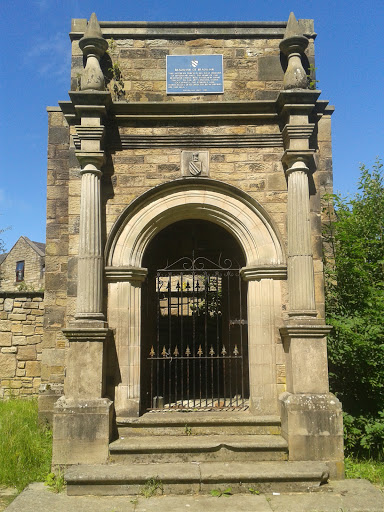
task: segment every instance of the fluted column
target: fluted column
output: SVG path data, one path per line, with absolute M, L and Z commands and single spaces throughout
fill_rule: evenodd
M 76 319 L 103 319 L 102 306 L 102 280 L 103 264 L 102 251 L 101 228 L 100 183 L 101 171 L 93 164 L 88 164 L 81 170 L 81 195 L 79 241 L 78 270 L 77 310 L 76 315 Z
M 309 170 L 304 162 L 297 161 L 286 172 L 288 180 L 288 280 L 289 294 L 290 314 L 315 314 L 315 302 L 314 281 L 313 260 L 311 236 L 309 192 L 308 176 Z

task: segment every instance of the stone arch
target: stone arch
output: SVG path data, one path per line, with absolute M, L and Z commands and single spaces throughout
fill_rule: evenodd
M 240 190 L 221 182 L 205 179 L 181 179 L 155 188 L 141 196 L 126 208 L 113 227 L 106 248 L 106 267 L 141 267 L 143 255 L 147 246 L 156 234 L 170 224 L 180 220 L 196 218 L 213 222 L 221 226 L 234 236 L 244 251 L 247 267 L 253 266 L 280 265 L 285 263 L 285 253 L 277 230 L 269 216 L 259 203 Z
M 242 278 L 248 282 L 247 300 L 250 404 L 254 414 L 276 414 L 278 408 L 276 370 L 276 347 L 278 328 L 281 324 L 281 299 L 280 280 L 286 278 L 285 253 L 283 243 L 274 224 L 262 206 L 248 195 L 235 187 L 214 180 L 184 178 L 157 187 L 145 193 L 127 207 L 116 222 L 108 239 L 105 252 L 108 287 L 108 326 L 114 331 L 120 378 L 115 387 L 115 407 L 117 415 L 138 415 L 140 408 L 141 282 L 145 279 L 147 270 L 142 268 L 144 253 L 152 239 L 167 226 L 181 220 L 194 219 L 210 221 L 226 229 L 235 239 L 243 251 L 246 263 L 242 270 Z

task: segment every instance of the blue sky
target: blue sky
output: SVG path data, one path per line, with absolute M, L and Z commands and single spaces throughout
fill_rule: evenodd
M 321 98 L 329 100 L 336 107 L 333 124 L 334 189 L 344 194 L 355 193 L 360 161 L 371 167 L 377 156 L 383 158 L 384 66 L 383 53 L 384 41 L 384 1 L 375 0 L 362 2 L 341 0 L 294 1 L 282 0 L 219 0 L 169 1 L 139 0 L 135 2 L 115 0 L 3 0 L 0 7 L 1 59 L 1 78 L 0 83 L 2 99 L 0 121 L 0 228 L 11 227 L 1 235 L 8 251 L 20 236 L 24 235 L 35 241 L 45 241 L 45 221 L 47 122 L 46 106 L 57 105 L 58 100 L 68 100 L 70 59 L 70 43 L 68 35 L 72 18 L 89 18 L 93 10 L 100 20 L 165 21 L 279 21 L 288 19 L 290 11 L 294 11 L 297 18 L 313 18 L 318 36 L 316 40 L 316 60 L 318 87 L 322 92 Z

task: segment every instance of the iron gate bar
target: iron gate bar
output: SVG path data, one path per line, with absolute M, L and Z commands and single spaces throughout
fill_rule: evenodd
M 182 409 L 215 407 L 216 408 L 239 408 L 244 408 L 245 398 L 243 329 L 248 323 L 242 316 L 243 312 L 242 297 L 242 282 L 239 268 L 232 268 L 232 262 L 225 258 L 223 266 L 208 259 L 203 257 L 194 258 L 194 254 L 192 258 L 181 258 L 170 265 L 158 270 L 156 275 L 157 317 L 156 351 L 152 345 L 149 354 L 151 373 L 151 409 L 174 408 Z M 233 286 L 237 276 L 238 299 L 232 302 Z M 234 313 L 233 309 L 238 303 L 238 319 L 230 319 Z M 215 330 L 216 352 L 210 338 Z M 237 337 L 231 331 L 231 327 L 237 327 Z M 226 290 L 226 308 L 223 294 Z M 239 383 L 239 369 L 241 376 Z

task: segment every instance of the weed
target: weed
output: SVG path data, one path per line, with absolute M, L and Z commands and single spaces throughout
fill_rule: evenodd
M 37 400 L 24 400 L 12 398 L 6 401 L 0 401 L 0 484 L 16 487 L 18 491 L 22 491 L 31 481 L 44 481 L 46 476 L 50 471 L 52 447 L 52 431 L 45 425 L 40 427 L 38 420 Z
M 153 477 L 149 479 L 148 479 L 145 484 L 140 490 L 140 494 L 145 498 L 149 498 L 157 494 L 162 494 L 163 490 L 163 486 L 162 482 L 157 478 L 159 477 Z
M 139 502 L 138 497 L 136 497 L 132 499 L 131 498 L 130 503 L 134 504 L 133 505 L 133 508 L 135 512 L 137 506 Z
M 232 495 L 231 488 L 228 488 L 224 490 L 218 489 L 214 489 L 210 491 L 211 496 L 216 497 L 228 497 Z
M 252 488 L 250 488 L 248 489 L 251 494 L 255 495 L 259 495 L 260 493 L 261 492 L 257 490 Z
M 312 64 L 310 64 L 308 70 L 307 79 L 308 85 L 308 89 L 312 90 L 316 90 L 317 86 L 317 84 L 319 81 L 314 78 L 316 73 L 317 68 Z
M 346 478 L 359 478 L 368 480 L 372 483 L 375 484 L 384 489 L 384 462 L 371 460 L 361 460 L 350 457 L 345 457 L 345 470 Z
M 49 487 L 51 491 L 56 493 L 60 493 L 64 490 L 65 486 L 64 473 L 60 467 L 59 467 L 56 473 L 52 472 L 48 474 L 45 480 L 45 484 Z
M 185 434 L 188 436 L 194 435 L 192 433 L 192 428 L 187 424 L 185 424 Z

